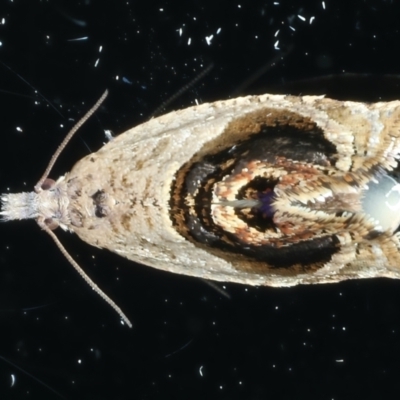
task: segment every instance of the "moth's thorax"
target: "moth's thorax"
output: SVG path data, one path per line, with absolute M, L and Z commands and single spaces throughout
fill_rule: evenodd
M 71 220 L 71 229 L 87 242 L 95 246 L 106 248 L 123 255 L 141 248 L 151 245 L 152 241 L 156 237 L 159 242 L 181 239 L 173 230 L 169 231 L 165 227 L 166 222 L 164 216 L 167 212 L 168 204 L 161 201 L 167 194 L 173 175 L 166 164 L 163 169 L 155 160 L 157 153 L 163 154 L 163 149 L 158 147 L 149 140 L 145 150 L 138 152 L 135 136 L 131 138 L 117 137 L 97 152 L 90 155 L 79 161 L 66 176 L 70 201 L 69 213 Z M 142 250 L 143 257 L 148 256 L 148 251 Z

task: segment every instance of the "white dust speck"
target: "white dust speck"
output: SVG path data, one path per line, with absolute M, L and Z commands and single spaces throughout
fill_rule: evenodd
M 134 83 L 128 79 L 129 78 L 123 77 L 122 80 L 123 82 L 128 84 L 131 85 Z
M 88 36 L 84 36 L 84 37 L 75 38 L 67 40 L 68 41 L 79 41 L 88 40 Z

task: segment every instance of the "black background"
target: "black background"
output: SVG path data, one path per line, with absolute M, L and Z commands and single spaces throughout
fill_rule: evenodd
M 392 398 L 397 395 L 400 369 L 400 282 L 385 280 L 370 280 L 284 289 L 223 285 L 232 299 L 228 299 L 199 280 L 171 274 L 131 263 L 110 253 L 90 247 L 71 234 L 56 231 L 68 250 L 107 294 L 117 302 L 134 322 L 133 330 L 121 325 L 116 314 L 80 279 L 47 236 L 31 220 L 0 225 L 0 399 L 318 399 L 327 400 Z M 0 7 L 0 62 L 0 101 L 1 107 L 0 192 L 32 190 L 54 150 L 73 123 L 89 108 L 107 87 L 111 93 L 99 112 L 88 122 L 64 152 L 51 177 L 58 177 L 90 151 L 96 151 L 104 141 L 104 128 L 118 133 L 147 120 L 155 109 L 212 63 L 215 68 L 201 81 L 165 108 L 165 112 L 203 102 L 254 93 L 325 93 L 338 98 L 376 101 L 396 99 L 399 91 L 399 8 L 394 1 L 324 1 L 281 0 L 274 1 L 131 1 L 76 1 L 2 0 Z M 205 39 L 213 34 L 210 44 Z

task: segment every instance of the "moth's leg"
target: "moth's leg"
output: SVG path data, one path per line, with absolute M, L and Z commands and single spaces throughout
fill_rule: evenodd
M 113 132 L 110 130 L 106 130 L 105 129 L 104 134 L 106 138 L 107 142 L 111 142 L 114 138 Z

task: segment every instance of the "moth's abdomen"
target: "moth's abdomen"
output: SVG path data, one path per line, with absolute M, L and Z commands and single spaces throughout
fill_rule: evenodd
M 398 240 L 393 227 L 385 230 L 379 222 L 379 216 L 369 212 L 364 199 L 372 194 L 366 190 L 368 183 L 396 169 L 399 150 L 399 102 L 368 105 L 360 103 L 345 103 L 319 97 L 295 97 L 266 95 L 201 105 L 159 117 L 122 134 L 97 152 L 78 162 L 66 178 L 73 198 L 70 208 L 74 231 L 84 240 L 94 245 L 106 248 L 132 260 L 164 270 L 211 279 L 261 285 L 286 286 L 302 283 L 327 282 L 366 276 L 390 276 L 397 273 L 392 267 L 398 260 Z M 390 260 L 381 255 L 384 248 L 395 254 Z

